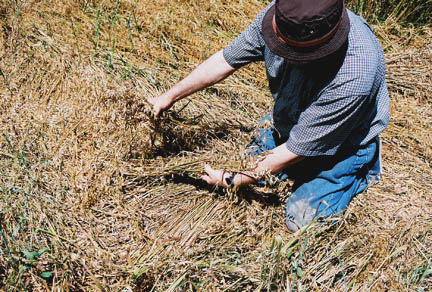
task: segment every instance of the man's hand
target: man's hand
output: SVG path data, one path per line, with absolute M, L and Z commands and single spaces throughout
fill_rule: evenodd
M 158 118 L 161 113 L 166 110 L 170 108 L 174 103 L 174 101 L 165 94 L 159 96 L 158 97 L 152 98 L 147 99 L 147 100 L 153 107 L 153 113 L 155 118 Z
M 275 174 L 290 166 L 303 160 L 306 157 L 295 154 L 288 149 L 284 143 L 275 148 L 262 159 L 258 161 L 256 169 L 254 171 L 239 173 L 236 174 L 233 179 L 233 184 L 236 188 L 254 183 L 261 179 L 262 173 L 265 173 L 269 171 L 273 174 Z M 228 187 L 225 179 L 230 176 L 230 171 L 218 170 L 214 169 L 207 164 L 204 169 L 205 173 L 201 178 L 209 184 L 219 186 Z
M 201 177 L 206 182 L 211 185 L 219 186 L 228 187 L 225 181 L 225 178 L 229 176 L 229 173 L 223 170 L 218 170 L 214 169 L 208 165 L 206 165 L 204 169 L 204 170 L 206 174 Z

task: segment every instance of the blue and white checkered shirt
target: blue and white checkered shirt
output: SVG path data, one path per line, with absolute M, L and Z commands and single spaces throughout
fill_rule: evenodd
M 254 61 L 264 61 L 271 93 L 275 101 L 273 112 L 273 124 L 289 150 L 296 154 L 305 156 L 334 155 L 342 144 L 351 144 L 355 147 L 365 145 L 387 127 L 389 118 L 389 98 L 385 78 L 385 63 L 382 49 L 372 30 L 363 18 L 349 11 L 350 27 L 346 51 L 313 63 L 295 65 L 270 51 L 263 38 L 261 28 L 263 17 L 273 3 L 259 13 L 254 22 L 227 47 L 223 51 L 224 57 L 231 66 L 237 68 Z

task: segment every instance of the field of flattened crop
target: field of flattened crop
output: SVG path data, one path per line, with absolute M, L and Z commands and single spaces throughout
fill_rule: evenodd
M 234 194 L 207 186 L 200 178 L 205 163 L 221 169 L 244 170 L 252 165 L 241 156 L 258 125 L 257 121 L 273 107 L 262 63 L 252 64 L 220 83 L 178 103 L 155 122 L 146 99 L 161 94 L 208 57 L 224 47 L 248 25 L 268 2 L 256 0 L 125 1 L 121 0 L 89 1 L 0 0 L 0 291 L 428 291 L 432 289 L 432 43 L 431 0 L 395 1 L 347 1 L 349 6 L 369 20 L 384 49 L 387 63 L 387 81 L 391 96 L 391 119 L 389 127 L 383 134 L 383 176 L 381 182 L 357 196 L 341 218 L 331 218 L 324 224 L 313 224 L 296 233 L 289 233 L 284 223 L 284 204 L 290 197 L 290 181 L 271 188 L 252 186 Z

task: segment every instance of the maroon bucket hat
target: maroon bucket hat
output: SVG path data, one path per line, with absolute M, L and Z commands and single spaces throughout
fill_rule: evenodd
M 346 41 L 348 36 L 350 25 L 349 18 L 343 0 L 276 0 L 275 4 L 269 9 L 264 17 L 262 24 L 262 31 L 265 42 L 273 53 L 290 60 L 304 62 L 316 60 L 327 56 L 338 50 Z

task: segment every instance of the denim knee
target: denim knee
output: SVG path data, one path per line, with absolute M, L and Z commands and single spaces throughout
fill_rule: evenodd
M 306 197 L 295 200 L 289 200 L 285 207 L 285 213 L 286 217 L 285 219 L 287 227 L 290 231 L 295 232 L 301 228 L 311 223 L 317 215 L 317 208 L 314 208 L 311 204 L 311 199 Z

